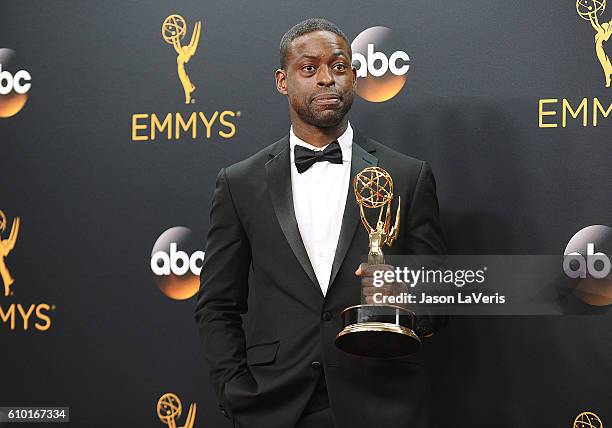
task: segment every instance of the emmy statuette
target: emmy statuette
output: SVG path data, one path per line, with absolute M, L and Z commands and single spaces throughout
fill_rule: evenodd
M 350 354 L 369 357 L 384 357 L 388 358 L 405 356 L 415 353 L 421 347 L 421 340 L 414 331 L 415 313 L 398 306 L 378 304 L 361 304 L 344 309 L 342 313 L 343 328 L 336 337 L 335 342 L 338 348 Z M 354 192 L 359 206 L 362 223 L 369 235 L 369 249 L 367 265 L 384 265 L 383 245 L 391 245 L 398 235 L 400 219 L 400 208 L 398 204 L 394 225 L 391 227 L 391 205 L 393 198 L 393 181 L 388 172 L 379 167 L 368 167 L 357 174 L 353 181 Z M 380 209 L 375 228 L 371 226 L 366 217 L 366 209 Z

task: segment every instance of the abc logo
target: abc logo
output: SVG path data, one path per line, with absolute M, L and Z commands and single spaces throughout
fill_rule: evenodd
M 408 54 L 403 50 L 394 48 L 399 44 L 394 42 L 391 29 L 379 26 L 366 29 L 355 38 L 351 44 L 353 64 L 357 71 L 357 80 L 356 93 L 363 98 L 372 102 L 382 102 L 393 98 L 403 87 L 406 81 L 406 75 L 410 67 Z M 388 56 L 385 52 L 390 52 Z
M 609 274 L 611 269 L 610 264 L 610 259 L 603 253 L 600 252 L 594 253 L 594 243 L 587 243 L 587 249 L 586 258 L 578 252 L 572 252 L 564 256 L 563 268 L 566 274 L 572 278 L 586 278 L 588 273 L 591 277 L 599 279 L 606 278 Z
M 569 241 L 564 252 L 563 267 L 564 272 L 568 277 L 576 280 L 572 286 L 573 294 L 589 305 L 600 306 L 606 306 L 612 304 L 612 268 L 609 256 L 612 252 L 612 228 L 602 225 L 593 225 L 584 228 L 577 232 Z
M 169 229 L 162 233 L 155 243 L 152 251 L 150 265 L 158 286 L 165 295 L 173 299 L 182 300 L 192 297 L 198 290 L 200 286 L 200 275 L 204 258 L 204 252 L 197 249 L 198 243 L 190 229 L 180 226 Z
M 23 107 L 27 100 L 27 95 L 31 87 L 31 76 L 29 72 L 14 66 L 15 52 L 4 48 L 0 50 L 0 117 L 7 118 L 17 114 Z
M 361 54 L 357 53 L 353 55 L 353 63 L 357 70 L 357 77 L 365 78 L 369 74 L 375 77 L 380 77 L 385 75 L 388 71 L 397 76 L 401 76 L 407 73 L 409 66 L 407 63 L 409 59 L 408 55 L 403 51 L 396 51 L 388 58 L 381 52 L 375 52 L 373 44 L 368 43 L 367 48 L 367 56 L 365 57 Z M 407 62 L 398 67 L 398 59 Z M 376 66 L 378 62 L 380 65 Z
M 24 94 L 28 92 L 31 86 L 31 77 L 29 73 L 25 70 L 19 70 L 13 76 L 8 70 L 2 70 L 2 64 L 0 64 L 0 95 L 6 95 L 13 91 L 19 94 Z

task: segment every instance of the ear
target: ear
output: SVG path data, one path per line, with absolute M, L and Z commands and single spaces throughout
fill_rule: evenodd
M 277 90 L 281 93 L 281 94 L 286 95 L 288 94 L 287 89 L 287 73 L 285 70 L 281 69 L 277 69 L 275 73 L 275 77 Z
M 356 86 L 357 74 L 357 72 L 355 67 L 351 67 L 352 75 L 353 88 L 357 87 Z

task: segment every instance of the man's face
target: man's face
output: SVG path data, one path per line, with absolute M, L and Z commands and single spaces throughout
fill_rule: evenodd
M 293 40 L 289 48 L 285 70 L 278 70 L 276 74 L 277 89 L 282 93 L 287 95 L 291 109 L 306 123 L 319 127 L 328 127 L 338 125 L 350 109 L 353 101 L 353 94 L 356 77 L 356 72 L 351 66 L 348 43 L 334 33 L 326 31 L 315 31 L 303 35 Z

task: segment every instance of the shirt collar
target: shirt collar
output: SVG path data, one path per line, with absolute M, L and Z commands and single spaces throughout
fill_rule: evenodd
M 342 151 L 342 156 L 343 162 L 350 162 L 352 153 L 353 131 L 349 121 L 345 132 L 340 136 L 337 139 Z M 291 125 L 289 136 L 291 162 L 294 163 L 294 148 L 296 145 L 300 145 L 312 150 L 324 150 L 327 146 L 327 145 L 321 148 L 314 146 L 302 140 L 296 136 Z

